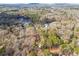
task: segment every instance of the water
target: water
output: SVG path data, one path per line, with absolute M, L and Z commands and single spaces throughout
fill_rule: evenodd
M 19 16 L 17 18 L 20 22 L 21 23 L 24 25 L 27 25 L 32 23 L 31 19 L 29 17 Z
M 12 15 L 4 13 L 0 13 L 0 25 L 4 25 L 11 26 L 17 24 L 27 25 L 31 23 L 32 23 L 32 22 L 31 18 L 30 18 L 26 16 L 14 15 Z

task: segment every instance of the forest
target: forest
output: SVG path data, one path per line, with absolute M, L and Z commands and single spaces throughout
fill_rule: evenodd
M 79 54 L 79 8 L 76 8 L 72 7 L 71 9 L 71 6 L 67 7 L 66 6 L 62 8 L 60 7 L 54 8 L 47 6 L 47 7 L 43 5 L 43 7 L 38 8 L 39 5 L 35 7 L 36 6 L 29 7 L 25 7 L 25 4 L 24 7 L 18 8 L 14 6 L 15 7 L 8 7 L 6 6 L 0 7 L 0 56 L 78 56 Z

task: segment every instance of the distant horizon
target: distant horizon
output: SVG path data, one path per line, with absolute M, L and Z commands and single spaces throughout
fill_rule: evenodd
M 35 3 L 48 4 L 49 4 L 62 3 L 75 4 L 79 4 L 79 0 L 0 0 L 0 4 L 24 4 Z
M 1 4 L 79 4 L 79 3 L 0 3 Z

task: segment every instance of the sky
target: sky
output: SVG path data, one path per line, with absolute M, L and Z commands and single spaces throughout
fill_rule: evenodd
M 32 3 L 50 3 L 48 4 L 55 3 L 72 3 L 79 4 L 79 0 L 0 0 L 0 3 L 3 3 L 8 4 L 6 3 L 11 4 L 12 4 L 16 3 L 14 4 L 19 3 L 25 3 L 23 4 Z

